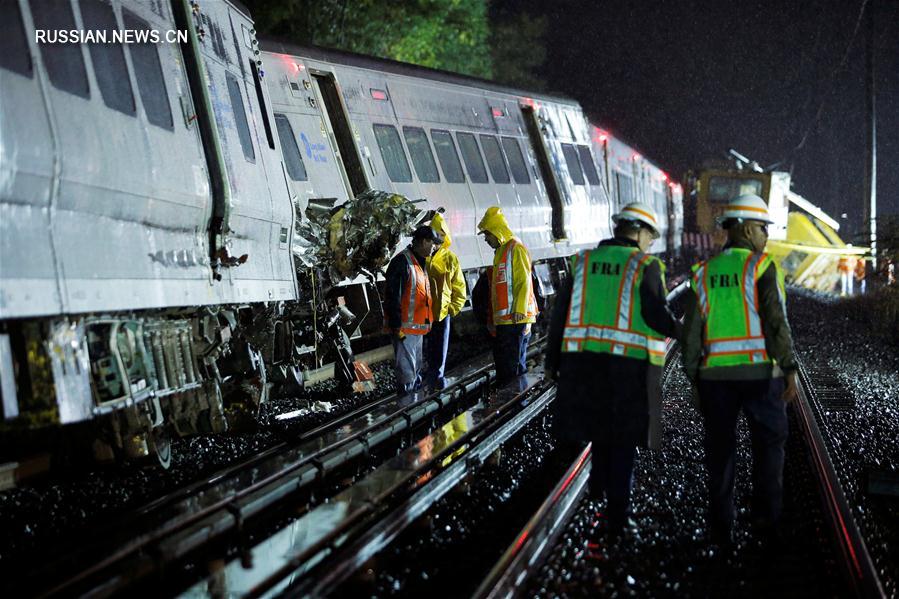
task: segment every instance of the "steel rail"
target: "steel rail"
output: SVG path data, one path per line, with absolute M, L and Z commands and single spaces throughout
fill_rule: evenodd
M 555 397 L 555 386 L 543 380 L 491 411 L 491 416 L 431 458 L 417 470 L 352 515 L 340 526 L 313 545 L 289 560 L 246 594 L 249 598 L 276 593 L 317 597 L 328 594 L 355 572 L 368 559 L 383 548 L 457 484 L 471 471 L 548 406 Z
M 556 541 L 575 513 L 586 488 L 589 476 L 592 444 L 588 443 L 574 460 L 544 501 L 492 568 L 472 596 L 478 599 L 495 599 L 512 597 L 521 593 L 529 575 L 546 559 L 548 551 L 554 547 Z M 673 370 L 675 362 L 672 358 L 679 347 L 674 340 L 668 339 L 666 345 L 666 361 L 662 375 L 663 384 L 667 381 Z M 684 281 L 669 291 L 669 300 L 677 297 L 687 289 L 688 282 Z
M 522 591 L 521 585 L 526 581 L 528 576 L 545 558 L 545 551 L 553 546 L 577 509 L 581 497 L 584 493 L 588 482 L 591 453 L 591 444 L 587 444 L 568 468 L 565 473 L 535 513 L 489 572 L 472 596 L 477 599 L 496 599 L 513 597 Z
M 820 410 L 814 397 L 814 382 L 808 374 L 802 362 L 797 359 L 801 384 L 799 388 L 799 397 L 793 405 L 804 437 L 810 452 L 810 457 L 838 550 L 843 559 L 845 574 L 857 597 L 887 597 L 863 537 L 859 529 L 830 457 L 825 440 L 820 430 L 815 413 Z
M 400 430 L 406 430 L 423 418 L 457 401 L 489 383 L 493 378 L 492 365 L 484 365 L 468 373 L 445 389 L 396 410 L 364 428 L 308 455 L 304 455 L 278 471 L 199 509 L 184 511 L 182 517 L 166 521 L 159 527 L 133 537 L 113 552 L 41 592 L 41 596 L 66 593 L 105 571 L 109 572 L 132 556 L 142 564 L 131 571 L 144 574 L 153 569 L 156 561 L 176 559 L 240 525 L 244 521 L 340 465 L 342 451 L 353 443 L 361 443 L 365 450 L 387 440 Z M 221 485 L 268 459 L 275 459 L 297 445 L 289 443 L 282 447 L 282 452 L 265 452 L 262 460 L 252 458 L 193 486 L 195 493 Z M 177 535 L 181 543 L 168 543 L 168 549 L 175 551 L 164 556 L 152 550 Z M 370 404 L 370 410 L 357 410 L 353 413 L 358 417 L 379 406 L 397 398 L 395 394 Z M 66 556 L 41 570 L 49 575 L 62 564 L 72 562 L 71 556 Z M 173 503 L 163 502 L 141 515 L 145 518 Z M 314 430 L 320 435 L 339 426 L 329 424 Z M 189 501 L 191 494 L 176 491 L 177 498 Z M 398 428 L 390 425 L 399 419 L 405 420 Z M 397 429 L 378 435 L 381 429 Z M 305 441 L 315 438 L 310 432 Z
M 872 598 L 886 597 L 884 589 L 842 489 L 815 416 L 821 410 L 813 396 L 814 384 L 804 367 L 800 362 L 800 397 L 793 405 L 806 445 L 833 535 L 849 582 L 857 597 Z M 574 513 L 587 476 L 590 446 L 588 446 L 574 462 L 539 509 L 499 560 L 474 594 L 478 598 L 507 598 L 519 593 L 528 576 L 542 561 L 560 532 Z M 678 346 L 677 342 L 669 342 L 663 380 L 667 380 L 673 368 L 671 356 Z M 684 281 L 671 290 L 667 299 L 674 299 L 688 289 L 688 281 Z

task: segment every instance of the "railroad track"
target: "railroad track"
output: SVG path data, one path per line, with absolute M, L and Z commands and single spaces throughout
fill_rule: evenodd
M 826 442 L 815 415 L 822 409 L 818 399 L 815 381 L 806 368 L 800 367 L 800 399 L 794 403 L 792 409 L 806 448 L 828 530 L 846 587 L 854 596 L 867 598 L 886 597 L 884 589 L 855 521 L 828 453 Z M 474 596 L 480 598 L 505 598 L 523 594 L 527 588 L 530 576 L 539 569 L 553 551 L 557 542 L 580 507 L 586 491 L 590 460 L 590 448 L 588 444 L 571 464 L 527 524 L 517 535 L 483 581 Z M 663 380 L 667 380 L 673 360 L 669 360 Z
M 295 496 L 300 491 L 309 490 L 333 473 L 366 456 L 374 449 L 426 422 L 439 411 L 450 409 L 488 385 L 493 377 L 492 367 L 481 360 L 464 366 L 458 380 L 441 392 L 420 398 L 392 395 L 372 402 L 304 434 L 294 441 L 280 443 L 207 479 L 190 484 L 133 511 L 93 537 L 96 541 L 85 543 L 78 550 L 46 562 L 21 579 L 13 581 L 13 586 L 32 594 L 53 595 L 83 594 L 101 591 L 105 594 L 129 588 L 138 580 L 157 573 L 219 539 L 236 534 L 241 535 L 248 522 Z
M 188 590 L 188 594 L 221 593 L 252 597 L 282 595 L 319 597 L 333 593 L 369 559 L 380 551 L 494 453 L 499 448 L 545 410 L 555 397 L 555 385 L 538 378 L 531 378 L 523 391 L 508 387 L 498 391 L 496 395 L 470 411 L 473 427 L 436 453 L 422 453 L 420 444 L 410 448 L 325 505 L 282 528 L 253 548 L 253 554 L 267 558 L 251 565 L 234 560 L 226 566 L 224 571 L 213 575 Z

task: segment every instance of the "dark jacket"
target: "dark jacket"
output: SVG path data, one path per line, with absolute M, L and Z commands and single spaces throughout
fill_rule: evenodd
M 794 354 L 790 328 L 784 308 L 784 300 L 778 285 L 776 267 L 772 263 L 760 277 L 756 284 L 759 300 L 759 312 L 768 355 L 776 360 L 779 369 L 772 368 L 772 364 L 754 364 L 714 368 L 700 371 L 700 366 L 703 359 L 703 336 L 704 326 L 697 295 L 691 287 L 685 294 L 685 311 L 683 353 L 683 362 L 685 371 L 689 379 L 694 382 L 701 378 L 711 380 L 752 380 L 767 379 L 796 371 L 797 367 Z M 752 249 L 750 242 L 738 241 L 724 246 Z
M 384 317 L 387 328 L 398 331 L 402 325 L 402 316 L 401 312 L 402 294 L 410 274 L 406 260 L 400 252 L 389 263 L 386 274 L 385 296 L 383 301 Z M 426 260 L 415 253 L 410 244 L 409 249 L 425 273 L 427 273 Z
M 660 444 L 661 368 L 643 360 L 592 352 L 561 352 L 561 344 L 571 296 L 571 283 L 569 278 L 563 283 L 556 298 L 549 329 L 545 363 L 546 371 L 555 374 L 558 384 L 554 410 L 557 430 L 562 437 L 573 440 L 590 440 L 611 445 L 637 445 L 655 448 Z M 653 263 L 646 267 L 640 288 L 642 316 L 649 326 L 666 337 L 680 338 L 681 334 L 680 324 L 668 308 L 665 298 L 666 293 L 659 264 Z M 610 245 L 637 247 L 636 242 L 628 239 L 616 238 L 603 241 L 599 246 Z

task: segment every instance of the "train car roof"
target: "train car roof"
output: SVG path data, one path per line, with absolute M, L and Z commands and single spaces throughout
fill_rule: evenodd
M 469 87 L 476 87 L 491 91 L 566 104 L 580 108 L 579 103 L 575 100 L 564 96 L 526 90 L 505 86 L 489 80 L 402 62 L 359 54 L 335 49 L 312 46 L 299 45 L 272 38 L 260 38 L 260 46 L 263 51 L 304 57 L 317 60 L 405 76 L 429 79 Z

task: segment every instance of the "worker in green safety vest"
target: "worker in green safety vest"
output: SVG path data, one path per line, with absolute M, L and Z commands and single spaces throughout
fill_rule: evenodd
M 613 238 L 604 240 L 594 249 L 583 251 L 572 257 L 569 279 L 561 287 L 554 307 L 547 346 L 545 370 L 547 376 L 558 380 L 557 397 L 554 405 L 556 430 L 565 441 L 592 441 L 590 496 L 596 501 L 607 500 L 605 526 L 598 529 L 599 533 L 618 533 L 636 526 L 629 514 L 633 467 L 637 446 L 656 447 L 660 444 L 661 393 L 659 385 L 666 347 L 665 337 L 679 337 L 680 325 L 667 307 L 663 264 L 659 259 L 647 253 L 654 239 L 659 238 L 659 225 L 654 210 L 648 205 L 636 202 L 627 205 L 612 218 L 616 224 Z
M 683 357 L 686 374 L 692 382 L 705 425 L 705 459 L 709 477 L 709 525 L 713 542 L 724 545 L 730 544 L 735 517 L 734 494 L 736 448 L 736 422 L 741 408 L 746 416 L 752 437 L 753 465 L 753 519 L 759 535 L 769 538 L 777 538 L 782 506 L 784 447 L 788 432 L 786 404 L 797 397 L 796 365 L 786 310 L 783 278 L 777 265 L 764 251 L 770 220 L 766 203 L 759 196 L 748 194 L 731 199 L 718 223 L 727 231 L 728 240 L 720 254 L 693 267 L 691 286 L 685 301 Z

